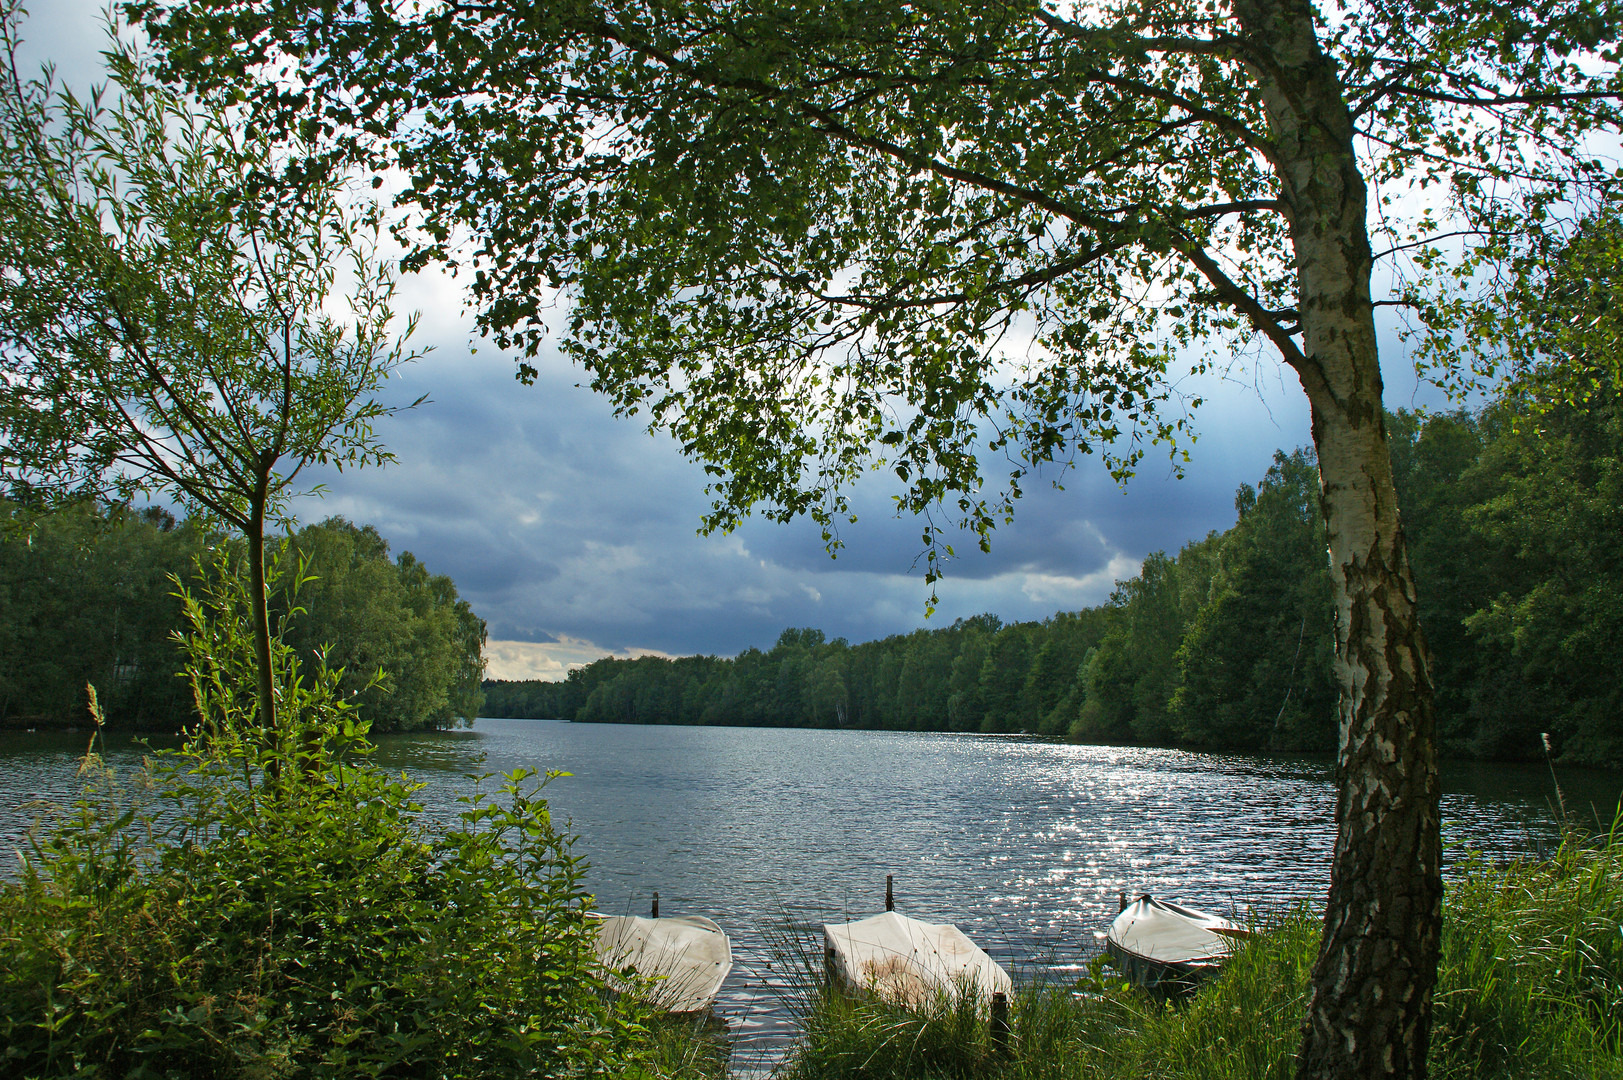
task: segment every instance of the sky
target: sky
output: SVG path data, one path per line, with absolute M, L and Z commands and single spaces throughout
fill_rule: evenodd
M 701 467 L 684 459 L 671 439 L 612 416 L 607 402 L 579 384 L 583 374 L 556 355 L 541 355 L 534 386 L 515 381 L 517 360 L 476 339 L 456 281 L 441 276 L 404 279 L 396 306 L 422 312 L 414 346 L 433 350 L 390 380 L 383 396 L 402 405 L 426 394 L 429 402 L 384 421 L 378 431 L 398 461 L 385 468 L 321 475 L 325 496 L 295 502 L 293 512 L 305 523 L 336 515 L 376 527 L 396 552 L 411 551 L 431 572 L 448 575 L 489 627 L 488 674 L 497 678 L 562 678 L 570 668 L 607 655 L 733 655 L 750 647 L 769 648 L 786 627 L 812 626 L 855 643 L 990 611 L 1009 623 L 1097 605 L 1153 551 L 1169 551 L 1233 523 L 1235 488 L 1261 479 L 1275 452 L 1309 443 L 1307 404 L 1292 373 L 1270 358 L 1250 361 L 1227 378 L 1185 379 L 1179 391 L 1207 401 L 1193 416 L 1198 438 L 1181 479 L 1154 449 L 1123 489 L 1092 459 L 1058 478 L 1065 489 L 1029 482 L 1013 523 L 997 529 L 988 555 L 965 543 L 937 586 L 940 601 L 929 619 L 918 522 L 894 518 L 883 483 L 865 484 L 856 493 L 859 522 L 841 530 L 845 548 L 831 560 L 810 520 L 781 525 L 755 518 L 730 535 L 699 536 L 699 520 L 708 506 Z M 50 58 L 65 85 L 82 88 L 100 78 L 101 0 L 34 0 L 23 64 Z M 1382 339 L 1388 407 L 1437 404 L 1437 395 L 1418 381 L 1391 332 Z

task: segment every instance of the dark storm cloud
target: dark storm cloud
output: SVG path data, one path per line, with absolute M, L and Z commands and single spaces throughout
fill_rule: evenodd
M 1052 466 L 1024 481 L 1013 524 L 1000 524 L 991 537 L 991 552 L 982 555 L 974 535 L 950 528 L 945 535 L 959 556 L 946 569 L 951 578 L 982 581 L 1019 571 L 1074 576 L 1093 574 L 1123 551 L 1138 556 L 1160 548 L 1176 551 L 1185 542 L 1233 524 L 1235 487 L 1260 480 L 1276 448 L 1290 449 L 1307 441 L 1305 403 L 1299 406 L 1276 384 L 1271 402 L 1249 387 L 1226 386 L 1224 396 L 1193 415 L 1199 437 L 1179 479 L 1162 447 L 1150 447 L 1135 476 L 1124 485 L 1113 480 L 1096 456 L 1085 456 L 1069 471 Z M 832 564 L 815 529 L 754 529 L 759 548 L 784 565 L 826 575 L 855 570 L 895 574 L 921 549 L 922 522 L 894 517 L 883 472 L 861 490 L 857 502 L 859 521 L 840 530 L 847 547 Z M 1285 425 L 1276 418 L 1282 415 L 1297 423 Z
M 465 323 L 442 307 L 435 312 L 439 349 L 391 384 L 388 392 L 404 403 L 427 390 L 434 401 L 389 422 L 381 432 L 400 459 L 391 468 L 329 476 L 330 497 L 299 510 L 307 521 L 333 512 L 376 525 L 398 550 L 410 550 L 436 572 L 449 574 L 484 619 L 506 654 L 536 641 L 550 677 L 591 656 L 637 652 L 734 654 L 747 647 L 769 647 L 785 626 L 814 626 L 856 642 L 989 611 L 1010 622 L 1101 603 L 1151 550 L 1174 553 L 1186 543 L 1233 523 L 1235 487 L 1260 481 L 1275 452 L 1308 442 L 1307 408 L 1299 390 L 1273 367 L 1253 386 L 1215 380 L 1184 389 L 1208 399 L 1193 418 L 1198 435 L 1181 480 L 1154 447 L 1124 489 L 1091 457 L 1060 476 L 1064 491 L 1042 478 L 1028 482 L 1014 521 L 995 530 L 990 554 L 979 553 L 973 538 L 951 537 L 959 556 L 946 565 L 935 616 L 926 623 L 920 521 L 895 519 L 882 474 L 856 492 L 859 522 L 841 528 L 846 547 L 830 561 L 814 522 L 779 525 L 754 517 L 731 536 L 698 536 L 706 476 L 664 436 L 651 436 L 635 421 L 614 418 L 606 400 L 574 384 L 581 375 L 554 356 L 542 356 L 536 386 L 517 384 L 512 360 L 486 351 L 469 356 Z
M 810 522 L 783 527 L 752 521 L 733 536 L 699 537 L 695 532 L 706 503 L 701 469 L 681 459 L 668 439 L 651 437 L 630 422 L 613 419 L 605 401 L 573 385 L 574 371 L 556 362 L 544 363 L 536 387 L 518 386 L 505 359 L 480 357 L 451 359 L 446 348 L 414 367 L 391 392 L 409 397 L 425 381 L 437 385 L 433 403 L 397 417 L 382 432 L 401 460 L 387 469 L 329 477 L 330 497 L 301 511 L 304 517 L 335 513 L 375 524 L 400 549 L 409 549 L 437 572 L 448 573 L 491 624 L 493 637 L 538 640 L 545 635 L 590 639 L 609 649 L 640 647 L 672 652 L 735 652 L 751 644 L 768 645 L 785 625 L 814 625 L 857 639 L 909 629 L 922 617 L 925 593 L 920 576 L 907 574 L 918 548 L 916 524 L 866 516 L 842 559 L 829 561 Z M 1058 521 L 1054 534 L 1077 525 Z M 1095 556 L 1088 572 L 1109 561 Z M 983 578 L 1004 571 L 976 568 Z
M 681 458 L 668 438 L 648 436 L 634 422 L 614 419 L 606 402 L 573 384 L 576 372 L 554 359 L 543 359 L 537 386 L 515 384 L 510 361 L 491 356 L 454 356 L 448 346 L 415 367 L 391 392 L 409 396 L 432 384 L 434 402 L 397 418 L 383 432 L 401 459 L 391 469 L 332 478 L 333 495 L 322 509 L 373 523 L 397 544 L 453 578 L 502 639 L 585 638 L 607 649 L 650 648 L 666 652 L 734 652 L 751 645 L 768 646 L 786 625 L 814 625 L 854 641 L 909 630 L 924 621 L 920 523 L 894 519 L 881 486 L 859 493 L 860 522 L 842 530 L 847 546 L 836 561 L 828 558 L 815 525 L 805 520 L 784 526 L 753 519 L 732 536 L 699 537 L 695 530 L 706 506 L 701 469 Z M 979 553 L 972 540 L 954 543 L 961 556 L 948 565 L 935 623 L 989 609 L 1008 619 L 1036 618 L 1106 598 L 1116 577 L 1129 575 L 1146 548 L 1122 541 L 1123 534 L 1171 547 L 1232 519 L 1230 478 L 1202 504 L 1211 524 L 1189 530 L 1187 495 L 1206 491 L 1196 477 L 1173 482 L 1148 470 L 1124 492 L 1086 461 L 1060 492 L 1045 483 L 1031 485 L 1014 522 L 996 531 L 990 556 Z

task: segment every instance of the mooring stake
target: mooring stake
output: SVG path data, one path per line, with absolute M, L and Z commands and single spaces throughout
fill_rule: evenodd
M 652 893 L 652 906 L 651 917 L 656 919 L 659 918 L 659 894 L 657 890 Z
M 1011 1031 L 1008 1015 L 1008 1001 L 1005 992 L 997 991 L 992 994 L 989 1033 L 994 1053 L 1001 1056 L 1008 1051 Z
M 886 896 L 885 907 L 886 911 L 894 911 L 893 884 L 893 875 L 887 874 L 886 885 Z

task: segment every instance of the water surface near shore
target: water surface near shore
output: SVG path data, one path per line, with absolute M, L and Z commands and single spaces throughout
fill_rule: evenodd
M 1323 901 L 1334 834 L 1333 764 L 1329 758 L 1265 757 L 1061 744 L 1026 738 L 879 732 L 595 725 L 482 719 L 472 731 L 382 737 L 377 761 L 425 783 L 421 798 L 433 816 L 452 816 L 476 775 L 530 768 L 570 772 L 546 788 L 556 815 L 571 824 L 600 911 L 644 915 L 657 889 L 663 914 L 705 914 L 733 937 L 735 964 L 718 1006 L 749 1053 L 770 1061 L 791 1035 L 782 943 L 795 938 L 816 956 L 816 926 L 882 910 L 886 874 L 894 875 L 897 909 L 927 921 L 954 921 L 1002 962 L 1029 976 L 1065 977 L 1094 954 L 1120 891 L 1149 892 L 1222 912 Z M 1495 859 L 1540 854 L 1558 838 L 1551 773 L 1543 766 L 1447 766 L 1443 814 L 1451 862 L 1474 850 Z M 0 734 L 0 839 L 8 864 L 29 815 L 22 802 L 71 797 L 86 736 Z M 1611 820 L 1623 782 L 1618 774 L 1559 773 L 1568 812 Z M 139 750 L 115 742 L 114 764 L 138 763 Z

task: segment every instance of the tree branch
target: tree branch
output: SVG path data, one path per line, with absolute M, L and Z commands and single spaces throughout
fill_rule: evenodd
M 1256 329 L 1270 339 L 1279 350 L 1285 362 L 1298 369 L 1306 364 L 1306 357 L 1288 332 L 1254 296 L 1232 279 L 1202 246 L 1186 238 L 1177 238 L 1174 242 L 1177 249 L 1188 258 L 1212 285 L 1217 296 L 1247 318 Z

